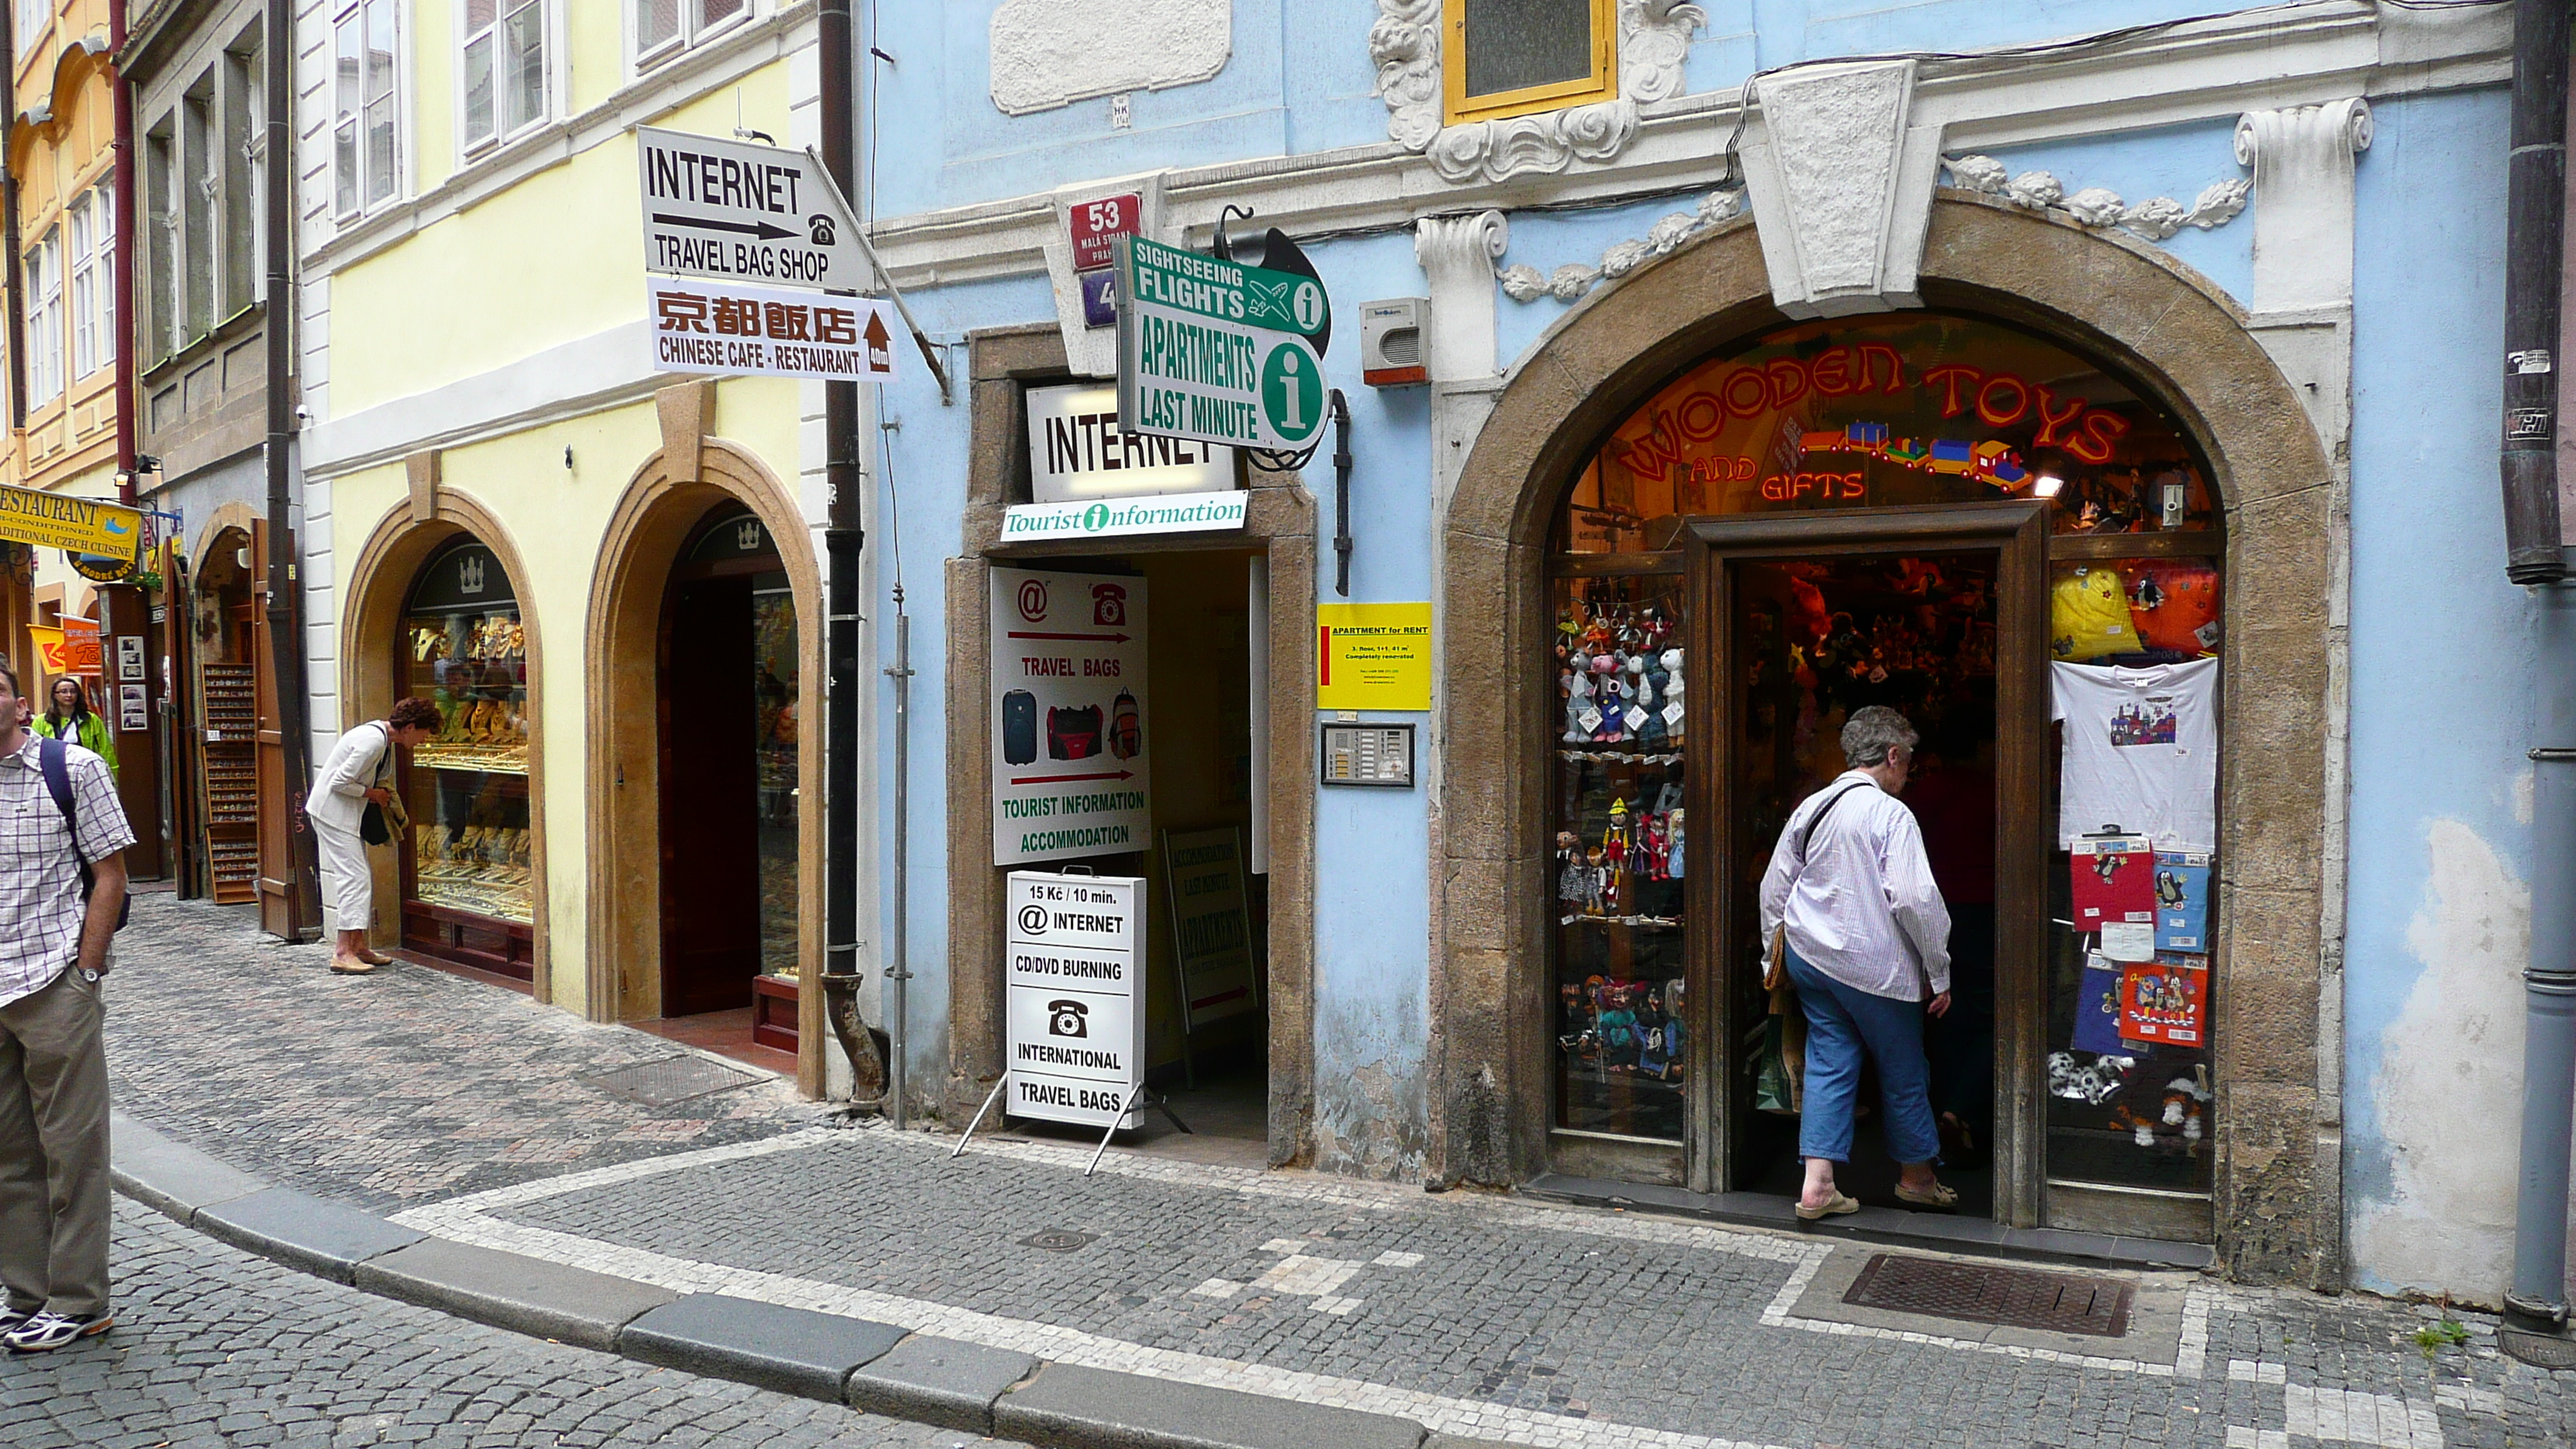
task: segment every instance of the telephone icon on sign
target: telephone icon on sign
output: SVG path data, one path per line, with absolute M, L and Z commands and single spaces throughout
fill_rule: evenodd
M 1048 1003 L 1048 1030 L 1050 1035 L 1064 1037 L 1087 1038 L 1087 1006 L 1079 1001 L 1057 1000 Z
M 833 217 L 828 214 L 816 214 L 808 217 L 809 235 L 812 246 L 827 247 L 835 244 L 837 232 L 836 223 Z
M 1115 584 L 1100 584 L 1093 587 L 1095 626 L 1122 626 L 1126 623 L 1125 614 L 1126 591 L 1124 586 Z

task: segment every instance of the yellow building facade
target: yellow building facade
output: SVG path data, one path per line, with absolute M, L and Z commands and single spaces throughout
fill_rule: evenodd
M 635 126 L 810 144 L 819 134 L 812 0 L 695 0 L 645 7 L 553 0 L 314 0 L 302 7 L 308 71 L 298 76 L 301 444 L 315 758 L 347 727 L 381 717 L 406 694 L 438 699 L 450 723 L 401 768 L 412 837 L 375 852 L 372 939 L 413 959 L 519 983 L 539 1001 L 795 1071 L 809 1094 L 826 1087 L 819 993 L 800 988 L 821 969 L 822 831 L 821 386 L 782 379 L 696 379 L 651 370 Z

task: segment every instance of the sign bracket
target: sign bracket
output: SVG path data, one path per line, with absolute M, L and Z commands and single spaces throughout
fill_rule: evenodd
M 868 260 L 918 347 L 938 384 L 943 406 L 954 405 L 950 380 L 938 350 L 915 319 L 903 295 L 873 247 L 866 230 L 857 220 L 855 210 L 815 148 L 809 145 L 804 151 L 815 162 L 828 193 L 838 205 L 854 239 Z

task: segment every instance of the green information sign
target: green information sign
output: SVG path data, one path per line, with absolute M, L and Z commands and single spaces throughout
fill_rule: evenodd
M 1328 328 L 1329 305 L 1323 286 L 1312 277 L 1237 263 L 1124 236 L 1114 242 L 1119 286 L 1119 425 L 1122 431 L 1269 450 L 1301 451 L 1313 441 L 1324 417 L 1326 390 L 1319 356 L 1309 339 Z

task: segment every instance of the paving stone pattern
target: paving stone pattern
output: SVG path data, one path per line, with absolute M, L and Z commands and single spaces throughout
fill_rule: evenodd
M 1080 1176 L 1071 1169 L 989 1150 L 950 1162 L 941 1142 L 869 1130 L 837 1134 L 814 1148 L 676 1171 L 491 1210 L 500 1220 L 681 1258 L 884 1293 L 1244 1364 L 1248 1371 L 1294 1370 L 1622 1427 L 1781 1445 L 2204 1445 L 2270 1449 L 2338 1442 L 2406 1449 L 2576 1442 L 2576 1395 L 2493 1351 L 2492 1328 L 2472 1315 L 2473 1345 L 2428 1360 L 2409 1338 L 2433 1313 L 2356 1295 L 2335 1299 L 2199 1286 L 2208 1342 L 2186 1374 L 1966 1350 L 1937 1343 L 1939 1319 L 1915 1335 L 1783 1330 L 1775 1303 L 1816 1249 L 1792 1238 L 1450 1195 L 1266 1186 L 1226 1191 L 1215 1168 Z M 1017 1241 L 1045 1227 L 1099 1234 L 1070 1253 L 1024 1247 Z M 831 1213 L 779 1210 L 823 1201 Z
M 273 1181 L 375 1210 L 646 1157 L 768 1136 L 813 1121 L 821 1112 L 775 1078 L 657 1109 L 607 1094 L 580 1079 L 685 1052 L 679 1045 L 624 1028 L 590 1023 L 507 990 L 403 963 L 361 978 L 331 975 L 327 945 L 289 946 L 259 933 L 248 907 L 224 908 L 149 893 L 138 897 L 108 980 L 108 1045 L 116 1104 L 159 1130 Z
M 115 1235 L 120 1325 L 104 1337 L 41 1356 L 0 1355 L 0 1443 L 15 1449 L 210 1449 L 214 1445 L 337 1449 L 384 1444 L 450 1449 L 748 1446 L 846 1446 L 850 1449 L 941 1449 L 998 1443 L 966 1433 L 855 1413 L 847 1408 L 652 1368 L 616 1357 L 487 1328 L 314 1279 L 222 1246 L 148 1209 L 120 1200 Z

